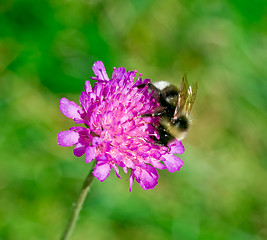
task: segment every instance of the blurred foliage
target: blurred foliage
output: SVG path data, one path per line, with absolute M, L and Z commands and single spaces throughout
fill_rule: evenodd
M 159 240 L 164 239 L 196 239 L 259 240 L 267 238 L 266 143 L 267 41 L 267 6 L 264 0 L 247 1 L 235 0 L 222 1 L 130 0 L 108 1 L 96 0 L 39 0 L 1 0 L 0 5 L 0 202 L 0 240 L 25 239 L 59 239 L 70 213 L 72 206 L 90 166 L 84 162 L 84 157 L 74 158 L 71 148 L 58 147 L 56 142 L 57 132 L 70 128 L 74 123 L 62 115 L 58 108 L 60 97 L 66 97 L 77 102 L 85 81 L 93 74 L 91 67 L 94 62 L 102 59 L 110 75 L 113 67 L 122 66 L 129 70 L 136 69 L 152 81 L 165 80 L 179 84 L 183 72 L 187 72 L 189 81 L 197 81 L 199 86 L 198 96 L 193 111 L 193 125 L 184 144 L 187 151 L 181 156 L 185 163 L 181 171 L 171 174 L 166 171 L 160 171 L 159 185 L 153 190 L 144 191 L 135 183 L 132 194 L 128 192 L 127 175 L 120 181 L 113 173 L 103 184 L 95 180 L 91 193 L 87 199 L 72 239 L 129 239 Z

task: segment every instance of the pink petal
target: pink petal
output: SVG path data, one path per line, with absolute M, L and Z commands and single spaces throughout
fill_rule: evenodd
M 95 146 L 99 146 L 103 141 L 104 140 L 99 137 L 94 137 L 92 141 L 92 145 Z
M 111 168 L 110 164 L 106 163 L 101 165 L 97 164 L 95 167 L 94 172 L 93 170 L 93 174 L 99 181 L 103 182 L 109 175 L 111 170 Z
M 121 67 L 119 67 L 119 68 L 114 70 L 113 73 L 112 78 L 116 78 L 121 79 L 124 75 L 125 71 L 126 72 L 125 68 Z
M 92 88 L 90 82 L 91 81 L 86 81 L 85 84 L 85 90 L 87 94 L 91 92 L 92 92 Z
M 85 153 L 86 153 L 85 162 L 88 163 L 92 161 L 95 157 L 95 152 L 96 148 L 94 147 L 89 147 L 91 146 L 87 147 Z
M 61 146 L 68 147 L 73 145 L 77 143 L 78 143 L 79 138 L 79 134 L 76 132 L 69 130 L 61 132 L 58 133 L 58 138 L 57 143 Z
M 113 164 L 112 167 L 113 168 L 115 172 L 117 177 L 120 178 L 121 178 L 119 174 L 119 170 L 117 166 L 115 165 L 117 164 Z
M 81 114 L 83 114 L 83 110 L 82 109 L 79 105 L 74 102 L 67 100 L 69 99 L 63 98 L 60 101 L 60 107 L 59 107 L 62 113 L 67 117 L 73 119 L 81 119 Z
M 183 164 L 183 161 L 181 159 L 174 155 L 170 154 L 165 154 L 167 155 L 164 155 L 165 160 L 164 163 L 167 168 L 168 171 L 171 172 L 179 171 Z
M 137 181 L 144 190 L 153 189 L 158 183 L 157 178 L 158 180 L 158 175 L 156 169 L 148 165 L 146 165 L 146 169 L 144 168 L 140 168 L 138 167 L 134 172 L 135 176 Z
M 134 169 L 133 171 L 132 169 L 129 181 L 129 190 L 131 193 L 133 182 L 135 177 L 134 173 Z
M 102 94 L 101 95 L 103 88 L 103 84 L 100 82 L 99 82 L 96 84 L 95 85 L 93 88 L 93 90 L 97 97 L 98 95 L 99 99 L 100 97 Z
M 102 61 L 98 61 L 94 63 L 93 68 L 94 73 L 98 79 L 103 80 L 104 80 L 108 81 L 109 79 L 105 69 L 104 65 Z
M 87 111 L 91 105 L 91 102 L 88 95 L 84 90 L 81 94 L 80 99 L 80 103 L 84 110 Z
M 167 167 L 160 162 L 158 161 L 152 161 L 151 163 L 155 168 L 160 169 L 162 170 L 166 168 Z
M 148 172 L 144 171 L 143 175 L 142 173 L 142 178 L 140 180 L 140 185 L 144 190 L 153 189 L 158 183 L 157 179 L 153 178 Z
M 183 154 L 185 150 L 185 149 L 181 141 L 176 140 L 172 142 L 169 146 L 171 148 L 170 153 L 173 154 Z
M 80 157 L 85 153 L 86 147 L 86 146 L 80 143 L 77 143 L 75 146 L 74 150 L 73 151 L 74 155 L 78 157 Z
M 129 78 L 132 82 L 133 81 L 137 72 L 137 70 L 133 71 L 132 70 L 129 74 Z

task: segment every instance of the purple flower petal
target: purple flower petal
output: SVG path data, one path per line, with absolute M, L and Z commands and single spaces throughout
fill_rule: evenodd
M 166 154 L 163 158 L 165 159 L 164 163 L 167 168 L 168 171 L 171 172 L 179 171 L 183 164 L 183 161 L 181 159 L 174 155 L 170 154 Z
M 86 112 L 87 110 L 90 106 L 92 104 L 87 93 L 84 91 L 81 93 L 80 99 L 80 103 L 83 108 L 83 110 L 84 108 Z
M 104 80 L 108 81 L 109 79 L 105 69 L 104 65 L 102 61 L 98 61 L 94 63 L 93 68 L 94 73 L 99 80 Z
M 173 154 L 183 154 L 185 150 L 185 149 L 181 141 L 176 140 L 174 141 L 170 144 L 169 145 L 170 149 L 171 147 L 170 153 Z
M 63 114 L 67 117 L 73 119 L 82 119 L 81 116 L 82 113 L 83 115 L 83 111 L 82 109 L 79 105 L 74 102 L 67 100 L 69 99 L 63 98 L 60 101 L 60 109 Z
M 135 179 L 134 170 L 132 170 L 131 173 L 129 180 L 129 191 L 131 192 L 132 191 L 132 187 L 134 179 Z
M 90 82 L 91 81 L 86 81 L 85 84 L 85 92 L 88 94 L 92 92 L 92 88 Z
M 165 165 L 158 161 L 152 161 L 152 164 L 155 168 L 160 169 L 162 170 L 166 168 L 166 166 Z
M 85 162 L 88 163 L 92 161 L 95 157 L 95 153 L 96 149 L 95 147 L 88 146 L 90 147 L 87 147 L 85 153 L 86 153 Z
M 103 90 L 103 84 L 100 82 L 98 82 L 93 88 L 93 90 L 96 95 L 96 96 L 100 96 L 103 94 L 101 94 Z
M 117 166 L 114 164 L 112 165 L 111 165 L 115 172 L 117 177 L 120 178 L 121 178 L 119 174 L 119 170 Z
M 114 68 L 113 75 L 112 74 L 112 79 L 116 78 L 120 79 L 124 76 L 125 72 L 125 68 L 121 67 L 120 67 L 117 69 Z
M 69 130 L 65 131 L 63 131 L 58 133 L 58 138 L 57 143 L 61 146 L 67 147 L 72 146 L 78 142 L 79 138 L 79 134 L 76 132 Z
M 87 128 L 81 127 L 73 127 L 69 129 L 71 130 L 78 133 L 79 135 L 79 143 L 83 145 L 88 146 L 90 145 L 92 141 L 92 136 L 91 138 L 90 132 Z
M 158 181 L 157 182 L 158 177 L 157 170 L 152 167 L 148 165 L 146 165 L 146 168 L 142 168 L 138 167 L 137 168 L 134 172 L 135 176 L 137 181 L 144 190 L 152 189 L 157 185 Z
M 73 151 L 73 152 L 75 156 L 80 157 L 85 153 L 86 147 L 84 144 L 78 143 L 74 145 L 76 146 L 75 147 Z
M 93 172 L 93 174 L 98 180 L 102 182 L 103 181 L 109 176 L 111 169 L 111 168 L 110 164 L 106 163 L 102 164 L 97 163 Z
M 95 146 L 99 146 L 103 141 L 100 137 L 94 137 L 92 141 L 92 145 Z

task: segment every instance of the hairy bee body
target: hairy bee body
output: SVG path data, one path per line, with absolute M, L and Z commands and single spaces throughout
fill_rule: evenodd
M 167 146 L 171 142 L 175 139 L 181 140 L 185 137 L 189 127 L 189 116 L 194 102 L 196 97 L 197 91 L 197 85 L 195 84 L 194 88 L 188 85 L 186 78 L 186 76 L 184 76 L 181 83 L 180 88 L 178 88 L 168 82 L 164 81 L 142 85 L 138 88 L 147 86 L 152 93 L 152 95 L 157 102 L 159 103 L 159 107 L 151 114 L 145 114 L 141 117 L 160 117 L 159 125 L 155 125 L 155 127 L 159 136 L 159 139 L 154 136 L 151 137 L 155 144 Z

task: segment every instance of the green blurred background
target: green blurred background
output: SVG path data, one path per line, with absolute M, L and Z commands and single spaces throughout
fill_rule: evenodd
M 135 239 L 157 240 L 166 239 L 205 239 L 256 240 L 267 239 L 267 168 L 266 155 L 267 105 L 266 101 L 267 83 L 267 4 L 265 0 L 248 1 L 236 0 L 221 1 L 129 0 L 112 1 L 92 0 L 47 0 L 1 0 L 0 9 L 0 240 L 59 239 L 69 217 L 74 202 L 91 165 L 84 162 L 84 157 L 79 158 L 73 157 L 72 148 L 59 147 L 56 142 L 57 133 L 73 126 L 73 122 L 62 115 L 58 108 L 60 97 L 66 97 L 77 102 L 86 80 L 93 75 L 91 68 L 94 61 L 103 60 L 110 77 L 113 68 L 122 66 L 129 70 L 137 70 L 153 81 L 166 80 L 178 85 L 185 71 L 190 82 L 198 81 L 199 90 L 193 113 L 193 125 L 184 143 L 186 150 L 182 157 L 185 163 L 180 172 L 159 171 L 159 185 L 153 190 L 145 191 L 136 183 L 129 194 L 127 176 L 123 175 L 123 180 L 118 180 L 113 172 L 105 182 L 94 181 L 91 192 L 86 201 L 72 239 L 114 240 Z

